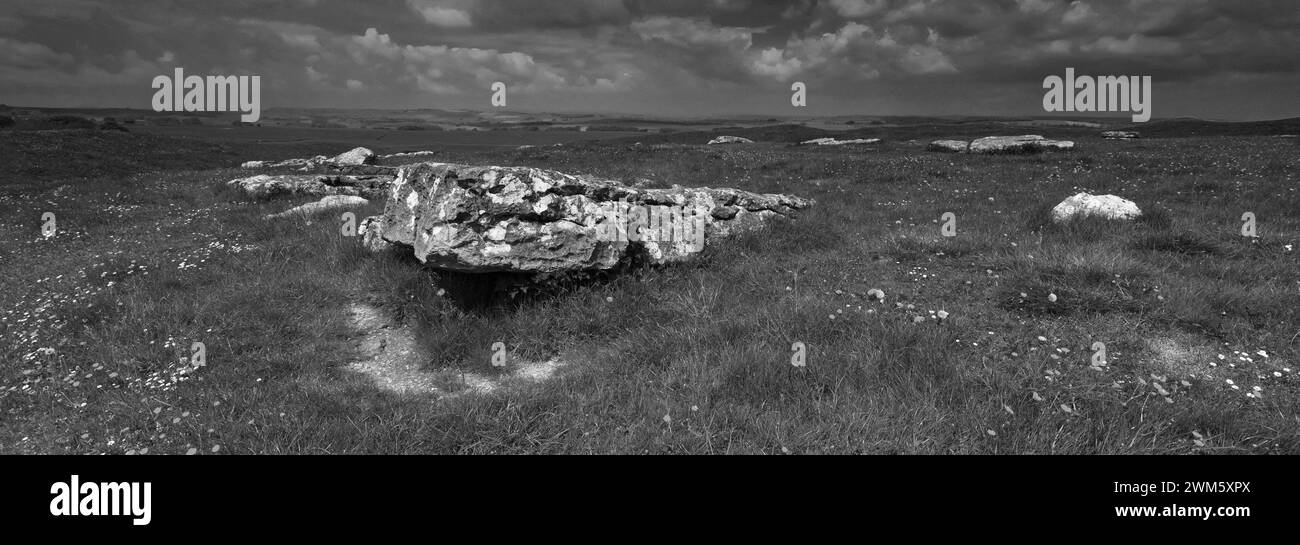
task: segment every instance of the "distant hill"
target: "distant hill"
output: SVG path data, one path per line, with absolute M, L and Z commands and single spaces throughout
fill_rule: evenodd
M 1283 134 L 1300 134 L 1300 118 L 1294 118 L 1266 121 L 1235 122 L 1221 121 L 1212 121 L 1193 118 L 1173 118 L 1126 125 L 1118 129 L 1138 131 L 1143 138 L 1158 137 L 1217 136 L 1271 136 Z

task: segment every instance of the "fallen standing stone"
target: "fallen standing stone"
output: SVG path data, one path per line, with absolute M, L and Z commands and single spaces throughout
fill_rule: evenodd
M 257 200 L 265 200 L 288 196 L 303 196 L 349 195 L 370 198 L 383 197 L 394 177 L 389 176 L 377 176 L 318 175 L 312 174 L 300 175 L 290 174 L 288 175 L 260 175 L 228 181 L 227 186 L 248 197 Z
M 840 140 L 832 137 L 826 137 L 805 141 L 798 144 L 801 145 L 837 146 L 850 145 L 862 145 L 880 143 L 880 138 Z
M 727 136 L 719 136 L 709 141 L 707 145 L 732 144 L 749 144 L 754 143 L 754 141 L 743 137 Z
M 433 267 L 469 273 L 511 272 L 532 273 L 609 270 L 633 254 L 640 255 L 657 264 L 689 259 L 710 243 L 759 226 L 778 216 L 791 216 L 813 202 L 785 195 L 757 194 L 733 189 L 683 188 L 641 190 L 617 183 L 535 168 L 471 166 L 426 162 L 401 168 L 382 216 L 365 221 L 367 232 L 378 231 L 384 241 L 409 248 L 417 259 Z
M 1034 152 L 1050 150 L 1071 150 L 1075 144 L 1071 141 L 1061 141 L 1047 139 L 1039 135 L 1023 135 L 1021 136 L 996 136 L 979 138 L 971 142 L 969 149 L 970 153 L 1017 153 Z

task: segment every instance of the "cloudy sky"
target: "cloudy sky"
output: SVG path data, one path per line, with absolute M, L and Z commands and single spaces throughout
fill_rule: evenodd
M 1155 117 L 1187 115 L 1226 119 L 1267 119 L 1300 115 L 1300 2 L 1293 0 L 188 0 L 3 0 L 0 4 L 0 103 L 36 106 L 150 106 L 152 77 L 183 67 L 189 74 L 262 75 L 262 106 L 489 109 L 492 82 L 507 83 L 509 108 L 530 111 L 592 111 L 684 116 L 719 114 L 796 115 L 831 114 L 1042 115 L 1043 78 L 1073 66 L 1079 74 L 1153 76 Z M 808 109 L 790 107 L 790 85 L 797 80 L 808 86 Z

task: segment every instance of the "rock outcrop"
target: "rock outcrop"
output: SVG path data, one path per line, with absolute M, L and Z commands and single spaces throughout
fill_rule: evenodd
M 1096 217 L 1113 220 L 1132 220 L 1141 216 L 1141 209 L 1133 202 L 1114 195 L 1092 195 L 1088 193 L 1079 193 L 1064 200 L 1053 208 L 1051 213 L 1053 222 L 1062 223 L 1085 217 Z
M 348 195 L 329 195 L 315 202 L 304 204 L 279 213 L 265 215 L 264 219 L 275 219 L 299 215 L 307 215 L 335 209 L 362 206 L 371 202 L 363 197 Z
M 472 166 L 438 163 L 425 163 L 402 167 L 394 183 L 383 215 L 363 221 L 366 246 L 383 248 L 386 242 L 408 248 L 418 260 L 436 268 L 471 273 L 546 273 L 607 270 L 636 255 L 656 264 L 689 259 L 703 248 L 733 234 L 757 227 L 778 216 L 792 216 L 813 202 L 791 196 L 753 193 L 732 189 L 682 188 L 641 190 L 617 183 L 535 168 Z
M 971 142 L 969 149 L 970 153 L 1029 153 L 1050 150 L 1068 150 L 1074 148 L 1074 143 L 1070 141 L 1062 141 L 1046 139 L 1040 135 L 1023 135 L 1021 136 L 996 136 L 979 138 Z
M 1136 139 L 1140 136 L 1138 132 L 1132 131 L 1102 131 L 1101 136 L 1106 139 Z
M 747 138 L 732 136 L 719 136 L 709 141 L 707 145 L 732 144 L 748 144 L 755 142 Z
M 315 196 L 338 195 L 358 196 L 370 199 L 384 196 L 393 179 L 392 176 L 373 175 L 368 176 L 332 175 L 317 175 L 313 174 L 299 175 L 259 175 L 227 181 L 227 186 L 252 199 L 261 200 L 290 196 Z

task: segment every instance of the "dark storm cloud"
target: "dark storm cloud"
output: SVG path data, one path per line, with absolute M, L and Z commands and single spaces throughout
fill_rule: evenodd
M 266 104 L 356 107 L 486 106 L 487 89 L 494 80 L 509 83 L 514 107 L 543 110 L 586 109 L 691 114 L 752 112 L 762 114 L 840 113 L 1039 114 L 1042 79 L 1072 66 L 1082 74 L 1150 75 L 1157 83 L 1155 115 L 1266 117 L 1300 115 L 1292 90 L 1299 84 L 1300 8 L 1291 0 L 998 0 L 976 1 L 904 0 L 321 0 L 138 0 L 132 1 L 46 0 L 7 2 L 0 9 L 0 102 L 59 105 L 148 105 L 151 78 L 181 65 L 190 73 L 262 74 Z M 788 108 L 789 85 L 796 80 L 808 84 L 810 109 L 794 112 Z

